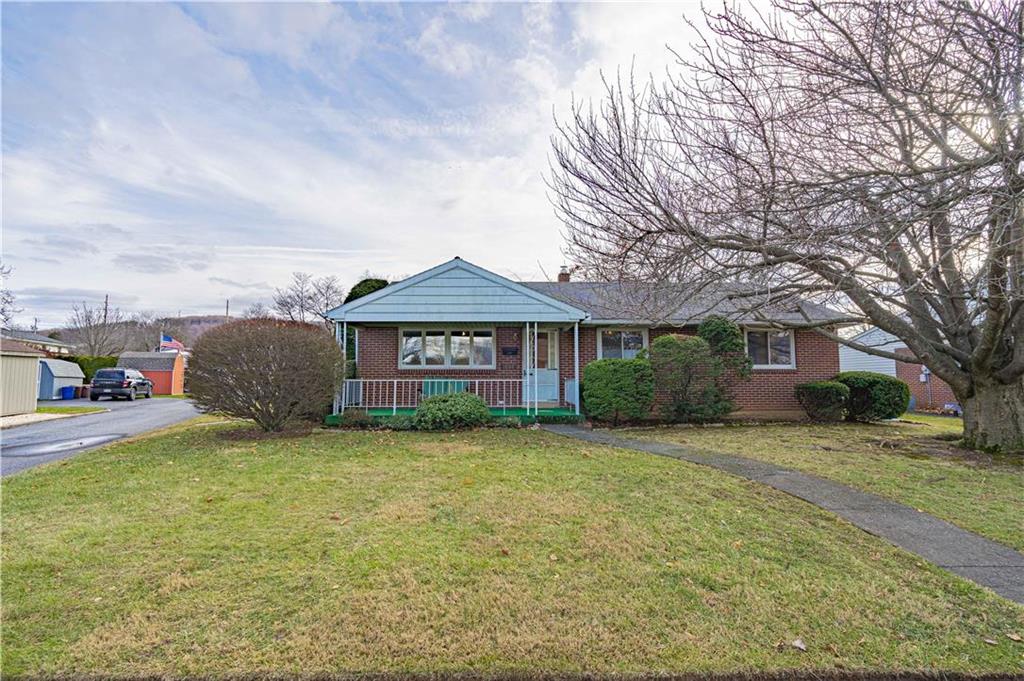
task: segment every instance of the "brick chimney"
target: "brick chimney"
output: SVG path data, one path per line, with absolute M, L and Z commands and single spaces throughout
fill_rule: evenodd
M 570 270 L 567 265 L 562 265 L 559 272 L 557 281 L 561 283 L 569 282 L 571 278 Z

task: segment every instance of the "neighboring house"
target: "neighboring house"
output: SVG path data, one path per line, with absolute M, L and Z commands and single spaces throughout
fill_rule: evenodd
M 61 389 L 65 387 L 81 387 L 84 382 L 84 374 L 80 366 L 76 363 L 64 360 L 49 358 L 44 358 L 39 361 L 39 384 L 38 399 L 43 400 L 57 400 L 62 399 Z
M 873 327 L 850 338 L 850 340 L 871 348 L 898 354 L 907 358 L 904 362 L 877 356 L 845 346 L 840 347 L 840 366 L 842 371 L 871 371 L 899 378 L 909 385 L 911 392 L 911 409 L 941 410 L 947 405 L 959 403 L 948 383 L 934 375 L 922 364 L 916 358 L 903 341 L 891 334 L 877 327 Z
M 751 380 L 737 384 L 734 393 L 739 408 L 749 413 L 782 415 L 801 411 L 793 392 L 798 383 L 829 378 L 839 371 L 838 344 L 810 330 L 777 327 L 840 319 L 840 314 L 809 302 L 776 307 L 766 319 L 741 314 L 736 304 L 727 301 L 711 302 L 706 296 L 681 297 L 681 292 L 619 283 L 572 282 L 564 270 L 556 282 L 518 283 L 457 258 L 330 311 L 327 317 L 336 321 L 338 339 L 354 326 L 357 379 L 347 380 L 335 411 L 348 407 L 367 408 L 376 413 L 414 408 L 425 395 L 461 390 L 476 392 L 494 409 L 578 410 L 577 387 L 584 365 L 599 358 L 632 358 L 660 334 L 696 332 L 696 325 L 709 314 L 732 316 L 744 330 L 747 350 L 754 364 Z M 652 308 L 660 307 L 662 314 L 652 315 Z M 655 318 L 668 320 L 656 324 L 648 320 Z
M 70 344 L 44 335 L 29 331 L 24 331 L 9 329 L 1 329 L 0 334 L 3 338 L 17 341 L 25 344 L 32 348 L 36 349 L 53 356 L 66 355 L 72 354 L 73 346 Z
M 153 394 L 173 395 L 184 394 L 184 377 L 185 369 L 184 360 L 181 354 L 176 352 L 123 352 L 118 359 L 118 366 L 137 370 L 153 382 Z
M 35 412 L 37 404 L 39 362 L 44 353 L 24 343 L 0 338 L 0 417 Z

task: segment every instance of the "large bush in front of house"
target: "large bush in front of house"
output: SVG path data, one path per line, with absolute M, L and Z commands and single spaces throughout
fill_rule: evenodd
M 744 351 L 742 331 L 735 323 L 723 317 L 711 315 L 698 327 L 697 336 L 671 335 L 660 336 L 651 343 L 650 355 L 663 418 L 670 421 L 701 422 L 715 420 L 734 410 L 735 406 L 729 394 L 729 379 L 749 377 L 750 361 Z
M 616 426 L 621 420 L 633 420 L 646 417 L 649 413 L 654 397 L 654 375 L 651 362 L 644 358 L 630 359 L 602 359 L 590 363 L 584 368 L 582 389 L 583 393 L 583 405 L 588 415 L 595 420 L 609 422 Z
M 195 344 L 188 368 L 188 378 L 192 399 L 205 412 L 215 412 L 251 420 L 267 431 L 279 431 L 302 420 L 322 420 L 343 378 L 343 359 L 341 351 L 330 334 L 320 325 L 271 319 L 251 319 L 225 324 L 204 333 Z
M 712 352 L 711 347 L 705 339 L 698 336 L 673 335 L 662 335 L 651 343 L 650 356 L 653 367 L 656 387 L 662 398 L 661 410 L 663 418 L 670 421 L 699 422 L 713 420 L 734 410 L 733 403 L 728 398 L 720 382 L 725 370 L 724 361 Z
M 879 373 L 862 371 L 852 371 L 838 374 L 833 380 L 846 385 L 850 391 L 847 410 L 847 419 L 853 421 L 870 421 L 896 418 L 905 413 L 909 405 L 910 389 L 906 383 L 894 377 Z
M 62 356 L 59 358 L 76 363 L 82 370 L 84 374 L 84 383 L 91 383 L 93 377 L 96 371 L 103 368 L 116 367 L 118 362 L 119 356 Z
M 840 421 L 845 418 L 851 392 L 848 386 L 837 381 L 816 381 L 795 386 L 795 396 L 811 420 L 826 422 Z
M 491 419 L 490 411 L 483 399 L 472 393 L 459 392 L 427 397 L 419 404 L 413 417 L 413 424 L 417 430 L 449 430 L 478 427 L 487 424 Z
M 710 315 L 698 326 L 697 335 L 707 342 L 713 354 L 724 357 L 737 354 L 746 359 L 743 332 L 736 323 L 720 315 Z

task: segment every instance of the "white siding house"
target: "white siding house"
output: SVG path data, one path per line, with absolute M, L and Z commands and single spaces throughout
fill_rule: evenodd
M 844 372 L 849 371 L 868 371 L 880 373 L 895 377 L 897 373 L 895 360 L 869 354 L 840 344 L 839 351 L 840 370 Z M 863 345 L 885 351 L 891 352 L 899 348 L 905 347 L 905 343 L 891 334 L 876 327 L 872 327 L 850 339 Z

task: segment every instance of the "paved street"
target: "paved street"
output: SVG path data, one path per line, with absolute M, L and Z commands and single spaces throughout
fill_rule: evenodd
M 192 418 L 199 413 L 190 401 L 181 399 L 156 398 L 137 400 L 133 402 L 102 400 L 93 403 L 87 400 L 59 401 L 48 403 L 57 406 L 100 406 L 112 411 L 47 421 L 8 429 L 0 430 L 0 474 L 7 476 L 28 468 L 65 458 L 119 439 L 161 428 Z

